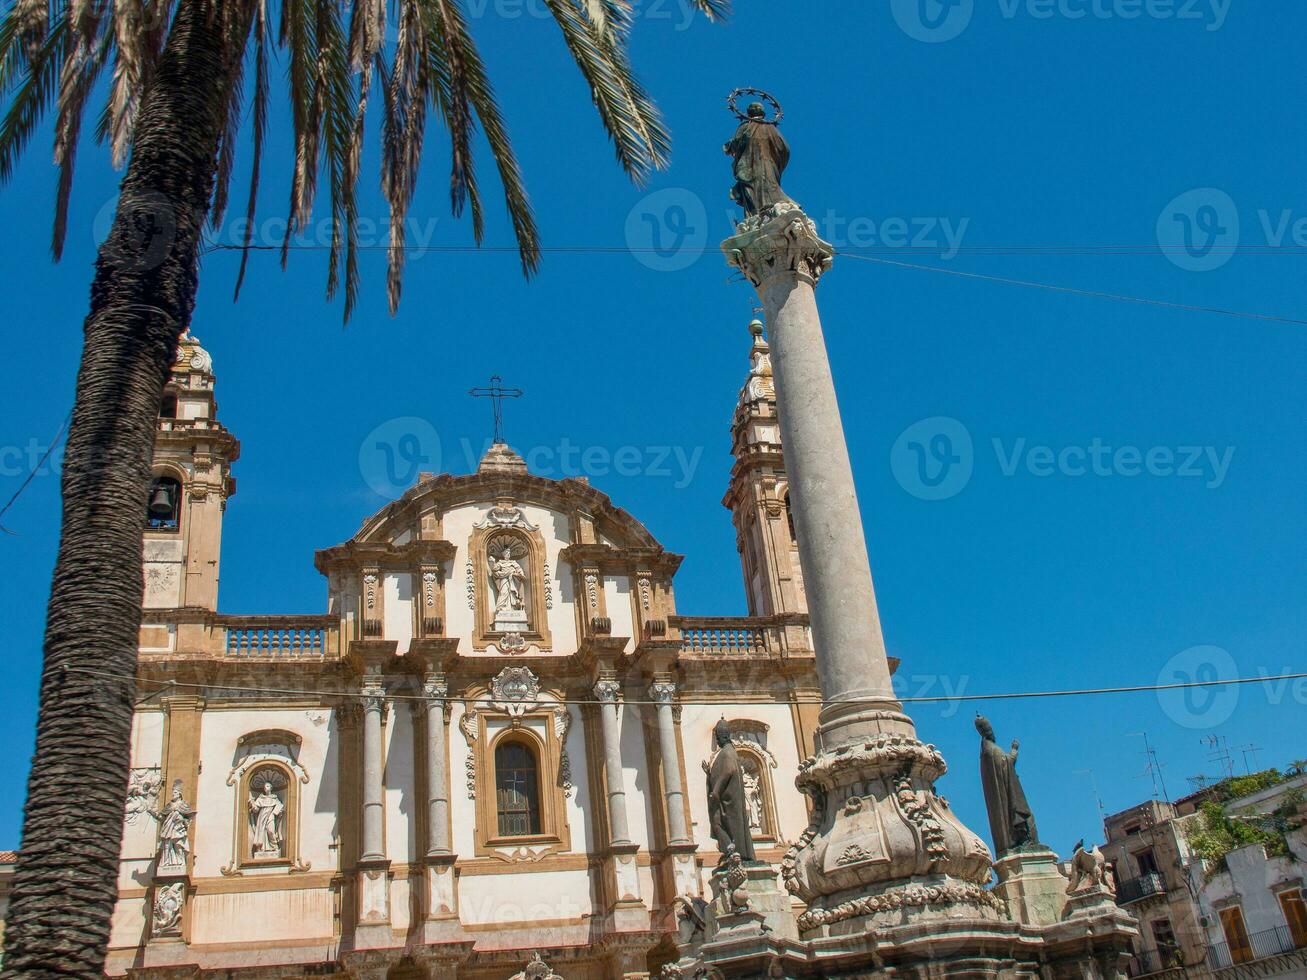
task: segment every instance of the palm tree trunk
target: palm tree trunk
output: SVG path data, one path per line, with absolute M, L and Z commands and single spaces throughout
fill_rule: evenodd
M 4 976 L 65 978 L 102 976 L 117 885 L 127 783 L 143 586 L 142 531 L 158 408 L 179 335 L 191 316 L 196 295 L 200 233 L 214 185 L 218 148 L 230 78 L 218 19 L 209 0 L 182 0 L 138 120 L 134 149 L 121 189 L 115 222 L 98 255 L 62 479 L 62 533 L 47 615 L 36 749 L 29 778 L 22 842 L 6 924 Z

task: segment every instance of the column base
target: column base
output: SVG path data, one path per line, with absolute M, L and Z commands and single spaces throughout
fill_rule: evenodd
M 458 922 L 457 901 L 457 875 L 455 867 L 457 855 L 451 854 L 428 854 L 426 858 L 427 899 L 426 908 L 426 918 L 428 922 L 453 920 Z
M 691 842 L 669 844 L 665 850 L 666 860 L 670 861 L 673 881 L 673 892 L 675 896 L 685 897 L 700 896 L 704 893 L 696 857 L 698 845 Z
M 390 899 L 391 885 L 390 860 L 384 859 L 361 859 L 356 866 L 357 904 L 358 918 L 354 933 L 354 947 L 358 950 L 388 948 L 394 944 L 391 926 Z

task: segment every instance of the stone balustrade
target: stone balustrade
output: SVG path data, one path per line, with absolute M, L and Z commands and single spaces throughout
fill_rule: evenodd
M 682 655 L 701 657 L 724 656 L 773 656 L 792 653 L 804 653 L 812 650 L 807 616 L 789 615 L 781 617 L 704 617 L 672 616 L 667 623 L 679 636 Z

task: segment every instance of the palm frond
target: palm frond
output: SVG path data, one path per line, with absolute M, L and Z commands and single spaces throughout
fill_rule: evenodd
M 625 55 L 623 41 L 612 34 L 600 32 L 578 9 L 575 0 L 544 0 L 561 30 L 572 57 L 591 87 L 592 95 L 604 126 L 613 140 L 618 160 L 631 179 L 638 184 L 642 183 L 653 169 L 662 169 L 667 165 L 670 141 L 657 110 L 636 80 Z
M 238 298 L 247 267 L 252 233 L 255 217 L 263 148 L 267 124 L 267 111 L 269 94 L 266 9 L 261 2 L 257 5 L 254 32 L 255 87 L 252 105 L 253 137 L 251 173 L 248 192 L 245 226 L 243 232 L 240 264 L 234 288 L 233 301 Z
M 46 37 L 49 23 L 49 0 L 16 0 L 10 14 L 14 22 L 15 37 L 24 48 L 28 62 L 34 62 L 44 46 L 43 42 Z
M 706 16 L 710 21 L 722 21 L 729 17 L 732 9 L 731 0 L 689 0 L 692 6 Z
M 318 55 L 316 39 L 316 15 L 313 0 L 283 0 L 279 42 L 289 50 L 288 78 L 293 131 L 296 151 L 290 194 L 289 214 L 281 257 L 283 268 L 286 262 L 290 236 L 309 220 L 318 160 L 318 121 L 320 116 L 317 96 L 319 88 L 315 83 Z
M 27 75 L 18 88 L 0 126 L 0 183 L 5 182 L 11 177 L 18 158 L 54 98 L 65 52 L 65 41 L 68 31 L 67 18 L 61 15 L 53 25 L 45 41 L 30 59 Z
M 107 123 L 102 123 L 101 130 L 109 139 L 113 166 L 118 169 L 124 164 L 133 133 L 149 59 L 147 41 L 144 30 L 145 13 L 142 0 L 114 0 L 113 23 L 116 45 L 116 54 L 109 98 L 106 109 Z
M 104 8 L 99 2 L 87 2 L 74 3 L 70 16 L 74 19 L 74 27 L 65 37 L 66 53 L 61 70 L 54 147 L 54 161 L 59 170 L 52 234 L 51 250 L 56 261 L 60 259 L 66 235 L 68 204 L 72 186 L 76 154 L 86 103 L 104 62 L 106 47 L 97 36 Z
M 325 168 L 328 176 L 332 221 L 327 294 L 331 299 L 340 284 L 341 249 L 344 244 L 345 320 L 350 317 L 357 295 L 357 213 L 354 184 L 349 181 L 351 153 L 356 117 L 347 47 L 336 0 L 317 0 L 317 35 L 319 50 L 316 103 L 320 105 Z

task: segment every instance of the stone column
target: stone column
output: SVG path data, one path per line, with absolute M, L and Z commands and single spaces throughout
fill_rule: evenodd
M 814 802 L 814 829 L 788 850 L 781 869 L 787 887 L 808 905 L 798 927 L 810 936 L 878 932 L 902 924 L 902 909 L 913 908 L 913 917 L 996 922 L 1004 916 L 1000 902 L 982 887 L 990 875 L 988 850 L 934 792 L 934 782 L 947 768 L 938 750 L 917 740 L 914 726 L 895 698 L 878 615 L 859 508 L 815 296 L 815 285 L 832 264 L 833 250 L 797 204 L 784 201 L 745 218 L 722 246 L 726 259 L 752 282 L 763 304 L 768 328 L 779 425 L 823 700 L 816 751 L 800 770 L 796 783 Z
M 363 712 L 362 737 L 362 854 L 358 862 L 357 895 L 357 919 L 354 942 L 356 949 L 386 948 L 392 944 L 390 917 L 390 863 L 385 854 L 384 837 L 383 742 L 383 715 L 385 708 L 385 689 L 380 673 L 369 671 L 362 686 Z
M 432 676 L 424 683 L 423 694 L 428 700 L 426 706 L 427 742 L 428 832 L 429 842 L 428 857 L 450 854 L 449 825 L 449 803 L 445 711 L 448 688 L 442 677 Z
M 368 679 L 363 688 L 364 717 L 363 722 L 363 818 L 362 822 L 363 844 L 362 861 L 385 860 L 383 822 L 384 816 L 382 718 L 384 707 L 384 687 L 379 679 Z
M 911 722 L 897 710 L 876 602 L 860 512 L 815 295 L 815 284 L 832 263 L 833 249 L 817 236 L 815 225 L 795 206 L 782 205 L 741 222 L 738 235 L 723 244 L 728 263 L 739 267 L 755 285 L 765 311 L 789 495 L 795 525 L 823 697 L 822 734 L 830 747 L 885 730 L 911 734 Z M 888 707 L 897 717 L 864 708 Z M 863 704 L 840 706 L 840 701 L 857 701 Z
M 618 711 L 618 699 L 621 689 L 620 683 L 615 680 L 601 680 L 594 686 L 594 693 L 600 703 L 602 733 L 604 749 L 610 832 L 610 845 L 630 844 L 625 797 L 624 776 L 620 748 L 620 729 Z
M 675 684 L 668 682 L 655 682 L 649 689 L 650 699 L 656 702 L 659 743 L 662 762 L 663 785 L 668 816 L 669 844 L 681 844 L 690 842 L 685 818 L 684 793 L 681 778 L 678 749 L 673 718 L 672 704 L 675 692 Z

